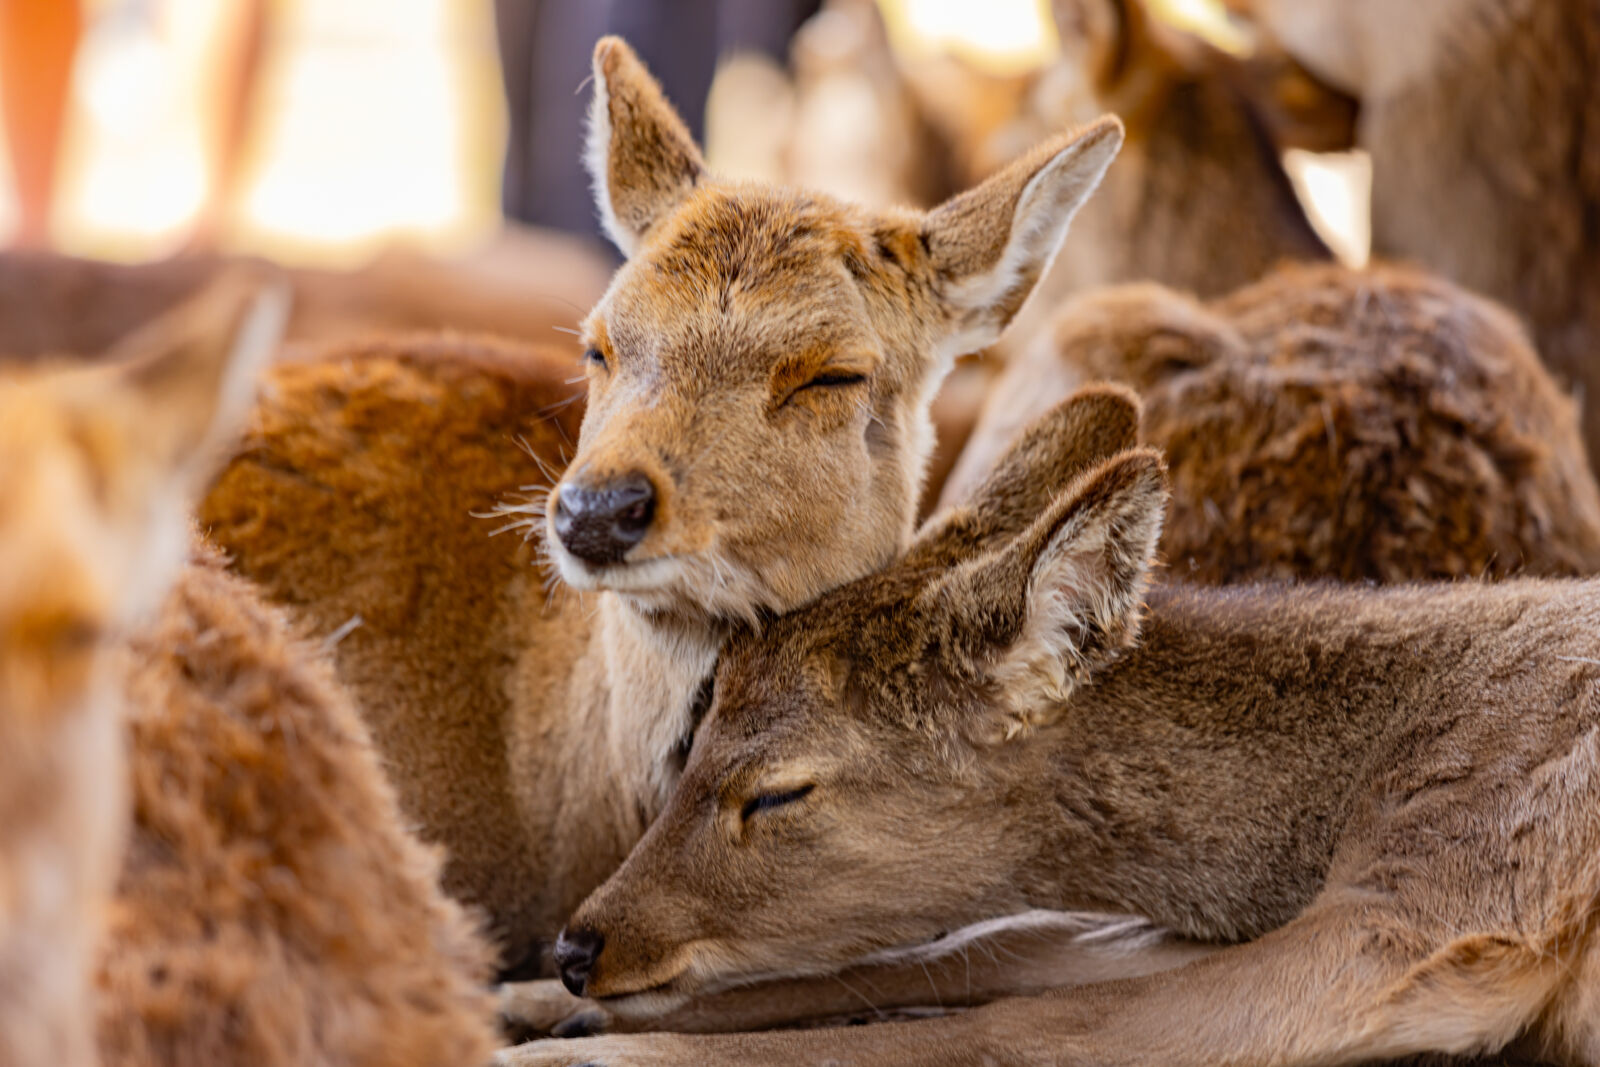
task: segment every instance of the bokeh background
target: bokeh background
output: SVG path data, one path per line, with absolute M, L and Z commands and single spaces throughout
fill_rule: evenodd
M 450 258 L 485 248 L 511 220 L 594 238 L 595 226 L 578 160 L 589 46 L 601 32 L 621 32 L 636 45 L 705 142 L 712 165 L 724 173 L 794 180 L 874 203 L 933 200 L 1021 146 L 1016 116 L 1044 82 L 1058 96 L 1069 79 L 1047 0 L 763 0 L 566 0 L 0 0 L 0 90 L 5 118 L 0 153 L 0 244 L 129 263 L 198 251 L 255 254 L 302 266 L 356 267 L 396 247 Z M 1320 156 L 1293 150 L 1286 162 L 1316 225 L 1343 260 L 1362 263 L 1367 252 L 1367 169 L 1359 153 Z M 1213 0 L 1158 0 L 1153 13 L 1228 50 L 1251 45 Z M 945 173 L 934 174 L 908 129 L 927 130 L 940 141 Z

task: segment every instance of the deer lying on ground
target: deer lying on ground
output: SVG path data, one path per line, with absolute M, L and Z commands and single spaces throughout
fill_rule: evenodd
M 694 993 L 764 977 L 822 973 L 866 959 L 913 959 L 957 949 L 975 929 L 1080 922 L 1084 913 L 1123 917 L 1128 929 L 1169 931 L 1230 946 L 1173 970 L 997 1002 L 946 1018 L 838 1029 L 754 1034 L 621 1036 L 534 1044 L 501 1053 L 505 1065 L 873 1064 L 1354 1063 L 1418 1053 L 1496 1051 L 1519 1036 L 1533 1052 L 1565 1064 L 1600 1061 L 1595 931 L 1600 872 L 1600 583 L 1531 580 L 1396 588 L 1167 586 L 1144 594 L 1167 496 L 1159 453 L 1132 449 L 1083 473 L 1022 532 L 1000 544 L 968 536 L 995 507 L 989 491 L 923 533 L 901 561 L 725 647 L 712 702 L 671 803 L 624 864 L 574 915 L 557 950 L 568 984 L 591 995 L 660 1009 Z
M 1415 261 L 1509 305 L 1529 322 L 1540 354 L 1581 392 L 1584 431 L 1592 461 L 1600 450 L 1600 249 L 1590 222 L 1600 210 L 1600 147 L 1596 142 L 1600 92 L 1592 73 L 1600 46 L 1600 22 L 1592 0 L 1434 0 L 1399 4 L 1377 0 L 1232 0 L 1250 13 L 1313 73 L 1362 101 L 1356 141 L 1373 156 L 1372 227 L 1374 252 Z
M 449 892 L 486 910 L 510 962 L 538 961 L 540 945 L 624 857 L 666 800 L 708 695 L 709 674 L 724 637 L 735 622 L 789 609 L 891 560 L 909 539 L 929 440 L 927 406 L 955 355 L 989 343 L 1017 311 L 1122 139 L 1114 119 L 1045 145 L 979 187 L 930 212 L 869 212 L 828 198 L 709 176 L 682 124 L 626 44 L 611 38 L 597 45 L 590 161 L 606 230 L 630 257 L 585 325 L 588 406 L 573 456 L 548 497 L 504 507 L 500 521 L 546 537 L 551 566 L 535 569 L 532 546 L 487 540 L 493 526 L 470 515 L 540 475 L 512 464 L 518 430 L 541 464 L 560 463 L 562 442 L 548 408 L 569 396 L 559 377 L 512 364 L 488 378 L 430 361 L 338 357 L 281 370 L 241 450 L 200 508 L 204 528 L 271 597 L 294 606 L 314 633 L 342 633 L 335 655 L 412 819 L 425 839 L 446 846 Z M 552 571 L 571 591 L 546 595 Z
M 1085 379 L 1121 380 L 1144 398 L 1143 440 L 1166 453 L 1175 492 L 1162 540 L 1163 555 L 1183 579 L 1208 583 L 1316 577 L 1389 582 L 1512 575 L 1573 576 L 1600 572 L 1600 494 L 1586 458 L 1574 405 L 1542 366 L 1519 324 L 1500 307 L 1429 275 L 1393 266 L 1353 271 L 1332 264 L 1282 269 L 1256 284 L 1209 304 L 1157 286 L 1125 286 L 1084 295 L 1061 309 L 1051 329 L 1004 370 L 943 494 L 941 507 L 954 507 L 978 483 L 1018 429 Z
M 363 730 L 315 647 L 292 637 L 282 617 L 205 551 L 183 564 L 187 503 L 247 409 L 255 371 L 278 346 L 283 301 L 255 300 L 256 282 L 233 275 L 139 332 L 95 368 L 12 370 L 0 377 L 0 467 L 6 471 L 6 506 L 0 517 L 0 711 L 7 815 L 0 845 L 0 1062 L 21 1066 L 95 1063 L 110 1065 L 481 1063 L 492 1047 L 492 1004 L 482 991 L 489 949 L 436 887 L 438 859 L 408 836 Z

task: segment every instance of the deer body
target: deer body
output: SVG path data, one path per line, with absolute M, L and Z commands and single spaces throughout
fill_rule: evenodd
M 1029 925 L 1042 910 L 1132 916 L 1227 948 L 1170 970 L 997 1002 L 953 1018 L 787 1034 L 602 1039 L 530 1045 L 503 1055 L 509 1065 L 857 1062 L 861 1064 L 1355 1063 L 1425 1052 L 1496 1052 L 1521 1033 L 1536 1054 L 1566 1063 L 1594 1063 L 1600 860 L 1600 583 L 1526 580 L 1486 586 L 1165 588 L 1142 594 L 1166 496 L 1156 454 L 1128 451 L 1086 471 L 1025 532 L 998 549 L 960 532 L 1018 508 L 1017 489 L 1045 452 L 1037 426 L 964 510 L 925 531 L 903 561 L 731 645 L 719 667 L 716 698 L 671 805 L 618 872 L 572 918 L 569 984 L 614 1003 L 678 1004 L 694 993 L 779 975 L 818 974 L 865 959 L 937 954 L 965 929 Z

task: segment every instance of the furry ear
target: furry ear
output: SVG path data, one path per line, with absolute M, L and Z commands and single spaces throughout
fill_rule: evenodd
M 1073 135 L 1051 139 L 974 188 L 951 199 L 923 216 L 921 232 L 935 286 L 949 315 L 949 332 L 940 354 L 948 358 L 991 344 L 1016 314 L 1054 256 L 1073 216 L 1096 188 L 1123 142 L 1123 127 L 1115 117 L 1106 116 Z
M 282 343 L 290 304 L 289 284 L 280 279 L 268 280 L 262 272 L 241 269 L 225 274 L 192 299 L 126 338 L 108 356 L 117 376 L 116 386 L 135 399 L 134 416 L 142 423 L 132 439 L 145 444 L 156 459 L 193 483 L 208 474 L 217 448 L 230 442 L 253 402 L 257 377 Z
M 705 173 L 705 164 L 683 121 L 665 98 L 660 87 L 630 47 L 619 37 L 604 37 L 596 45 L 593 57 L 594 92 L 591 103 L 585 156 L 603 229 L 625 256 L 633 255 L 650 229 L 679 205 Z
M 1018 536 L 1048 508 L 1052 500 L 1078 476 L 1119 453 L 1136 446 L 1141 406 L 1136 394 L 1122 386 L 1102 382 L 1080 389 L 1026 426 L 984 479 L 957 508 L 928 523 L 904 558 L 915 567 L 930 564 L 949 565 L 974 556 L 1007 539 Z
M 1156 549 L 1167 495 L 1164 464 L 1158 452 L 1141 448 L 1124 452 L 1081 477 L 1044 515 L 1005 548 L 957 568 L 939 591 L 943 609 L 952 613 L 950 632 L 995 693 L 995 715 L 980 731 L 986 740 L 1008 739 L 1052 718 L 1077 685 L 1137 638 L 1142 598 Z

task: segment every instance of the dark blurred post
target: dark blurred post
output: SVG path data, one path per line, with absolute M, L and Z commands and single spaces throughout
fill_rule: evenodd
M 25 248 L 42 248 L 48 245 L 59 152 L 74 59 L 84 26 L 78 0 L 0 0 L 0 99 L 21 216 L 16 243 Z
M 734 51 L 759 50 L 783 61 L 793 32 L 818 8 L 821 0 L 496 0 L 497 25 L 508 106 L 509 130 L 502 202 L 507 218 L 582 234 L 599 235 L 581 155 L 591 51 L 595 39 L 610 32 L 622 35 L 640 53 L 698 139 L 702 138 L 705 106 L 718 58 Z

